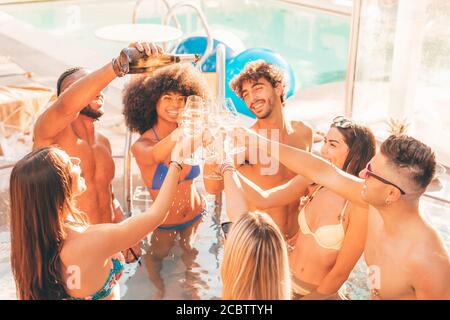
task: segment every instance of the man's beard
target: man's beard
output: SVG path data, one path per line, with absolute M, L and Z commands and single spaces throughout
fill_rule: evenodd
M 271 114 L 273 110 L 273 108 L 270 108 L 270 109 L 265 112 L 267 113 L 262 114 L 264 115 L 259 116 L 255 114 L 255 116 L 259 119 L 264 119 L 268 118 Z
M 89 106 L 84 107 L 80 112 L 80 114 L 84 115 L 92 119 L 97 120 L 105 113 L 102 111 L 93 109 L 93 108 L 88 105 Z
M 255 113 L 254 113 L 257 118 L 260 119 L 265 119 L 269 117 L 272 113 L 274 109 L 273 101 L 270 99 L 266 99 L 265 102 L 269 107 L 269 108 L 266 112 L 259 116 Z

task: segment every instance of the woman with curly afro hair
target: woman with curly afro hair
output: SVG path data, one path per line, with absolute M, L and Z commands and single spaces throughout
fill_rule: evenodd
M 150 76 L 137 76 L 125 87 L 123 96 L 124 112 L 127 127 L 133 132 L 139 133 L 140 137 L 132 146 L 131 150 L 140 169 L 142 177 L 153 199 L 157 197 L 166 174 L 170 159 L 171 151 L 175 144 L 179 129 L 177 120 L 185 105 L 187 96 L 196 95 L 209 99 L 209 89 L 200 72 L 190 64 L 176 64 L 158 70 Z M 145 255 L 150 279 L 158 290 L 154 298 L 162 298 L 164 294 L 164 284 L 160 273 L 162 261 L 168 254 L 178 235 L 180 246 L 183 250 L 183 260 L 187 264 L 194 259 L 197 253 L 192 245 L 198 226 L 205 212 L 206 202 L 193 183 L 194 179 L 201 173 L 199 166 L 184 165 L 180 178 L 175 199 L 172 205 L 167 218 L 151 235 L 149 254 Z

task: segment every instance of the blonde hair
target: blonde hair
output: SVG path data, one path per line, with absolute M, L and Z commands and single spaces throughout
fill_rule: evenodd
M 224 255 L 221 273 L 223 284 L 223 299 L 236 300 L 289 300 L 291 293 L 291 285 L 286 244 L 278 227 L 268 215 L 260 212 L 252 212 L 245 214 L 233 223 L 228 237 L 225 243 Z

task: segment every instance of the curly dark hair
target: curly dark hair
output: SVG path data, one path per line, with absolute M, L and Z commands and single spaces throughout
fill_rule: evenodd
M 281 103 L 284 103 L 285 99 L 286 89 L 285 81 L 283 72 L 278 68 L 274 65 L 267 62 L 263 60 L 256 60 L 246 64 L 244 70 L 239 74 L 231 80 L 230 85 L 231 89 L 242 99 L 242 87 L 244 82 L 248 81 L 257 82 L 260 78 L 264 78 L 275 88 L 277 84 L 281 85 L 282 91 L 281 99 Z
M 201 72 L 196 69 L 190 64 L 182 64 L 176 64 L 159 69 L 155 73 L 150 76 L 149 75 L 137 77 L 128 83 L 125 87 L 123 93 L 123 100 L 125 121 L 128 128 L 133 132 L 137 132 L 142 134 L 154 126 L 157 121 L 157 115 L 156 106 L 158 101 L 163 94 L 170 92 L 178 93 L 184 96 L 195 95 L 202 96 L 207 100 L 210 94 L 208 86 L 201 74 Z
M 411 181 L 422 190 L 425 190 L 432 180 L 435 174 L 436 168 L 436 159 L 435 154 L 429 146 L 410 136 L 404 135 L 397 136 L 395 135 L 390 135 L 382 144 L 380 148 L 381 153 L 388 158 L 391 164 L 398 168 L 407 168 L 410 182 Z

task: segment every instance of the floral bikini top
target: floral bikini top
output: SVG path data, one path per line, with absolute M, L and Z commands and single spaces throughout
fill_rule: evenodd
M 96 292 L 92 295 L 82 298 L 78 298 L 69 296 L 68 299 L 71 300 L 99 300 L 107 298 L 112 292 L 114 288 L 117 284 L 123 273 L 124 269 L 124 259 L 121 253 L 111 258 L 112 266 L 108 277 L 103 287 Z

